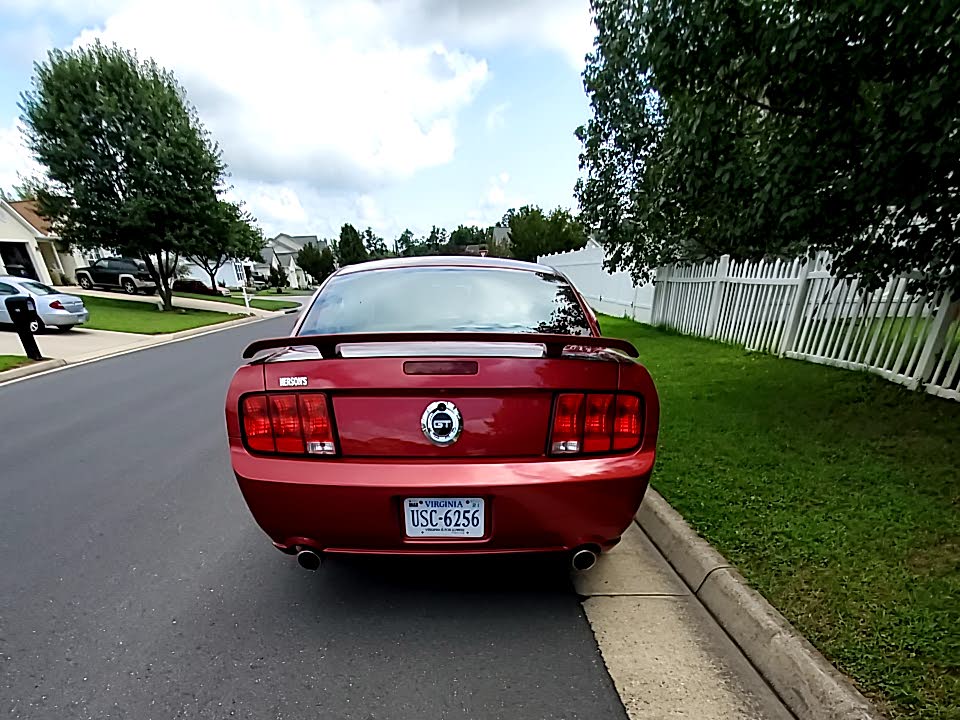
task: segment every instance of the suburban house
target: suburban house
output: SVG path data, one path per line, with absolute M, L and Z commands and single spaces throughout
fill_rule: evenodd
M 52 285 L 72 284 L 75 280 L 74 273 L 76 267 L 86 264 L 85 258 L 74 252 L 67 252 L 51 228 L 49 221 L 39 215 L 35 201 L 27 200 L 7 202 L 0 199 L 0 274 L 21 275 Z
M 228 259 L 218 270 L 215 276 L 218 285 L 230 288 L 238 288 L 244 285 L 249 285 L 248 278 L 252 279 L 256 263 L 252 261 Z M 210 282 L 210 276 L 202 266 L 192 262 L 187 261 L 180 264 L 184 272 L 184 277 L 201 281 L 208 286 Z
M 76 281 L 75 268 L 86 266 L 100 257 L 108 257 L 113 254 L 105 250 L 84 252 L 77 250 L 67 251 L 56 234 L 52 230 L 50 222 L 39 215 L 35 200 L 8 201 L 0 200 L 0 274 L 22 275 L 50 285 L 73 285 Z M 321 249 L 328 244 L 314 235 L 292 236 L 282 233 L 267 241 L 261 255 L 262 262 L 229 260 L 217 271 L 216 278 L 218 283 L 227 287 L 239 287 L 256 277 L 267 281 L 272 266 L 279 267 L 286 275 L 290 288 L 305 288 L 312 281 L 296 263 L 296 256 L 306 243 L 313 242 Z M 203 268 L 191 262 L 183 262 L 186 276 L 209 284 L 209 276 Z
M 279 267 L 286 275 L 288 284 L 292 289 L 307 287 L 311 281 L 303 270 L 296 262 L 297 253 L 308 243 L 314 243 L 321 251 L 328 243 L 314 235 L 292 236 L 282 233 L 267 241 L 265 246 L 261 253 L 262 262 L 255 265 L 254 273 L 262 279 L 266 281 L 269 277 L 271 267 Z

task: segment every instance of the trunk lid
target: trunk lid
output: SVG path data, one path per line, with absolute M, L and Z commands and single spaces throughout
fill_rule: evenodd
M 328 393 L 342 457 L 450 458 L 474 457 L 505 458 L 538 457 L 546 454 L 555 392 L 570 390 L 615 392 L 618 384 L 619 363 L 614 355 L 599 353 L 581 357 L 546 358 L 541 347 L 532 352 L 528 344 L 513 348 L 465 347 L 463 343 L 445 347 L 404 344 L 381 348 L 341 346 L 342 357 L 323 359 L 315 348 L 299 348 L 278 354 L 264 364 L 265 389 L 272 392 L 294 388 L 299 392 L 322 391 Z M 422 425 L 427 408 L 436 403 L 452 404 L 459 413 L 462 429 L 457 441 L 443 446 L 427 437 Z M 438 418 L 445 423 L 451 409 L 445 406 Z

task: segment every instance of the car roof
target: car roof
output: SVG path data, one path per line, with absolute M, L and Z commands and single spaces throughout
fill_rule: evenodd
M 553 268 L 540 264 L 505 258 L 453 255 L 445 256 L 431 256 L 388 258 L 360 263 L 346 266 L 338 270 L 337 274 L 342 275 L 375 270 L 427 267 L 454 267 L 523 270 L 544 273 L 557 274 Z

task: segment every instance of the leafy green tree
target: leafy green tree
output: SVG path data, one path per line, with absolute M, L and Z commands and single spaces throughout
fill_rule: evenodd
M 282 294 L 282 288 L 286 287 L 289 283 L 287 275 L 285 271 L 277 265 L 271 265 L 270 268 L 268 282 L 270 286 L 276 289 L 277 294 Z
M 369 227 L 360 235 L 369 258 L 374 259 L 381 258 L 389 256 L 389 252 L 387 248 L 386 243 L 383 238 L 375 234 Z
M 36 64 L 31 90 L 20 96 L 27 145 L 51 182 L 51 188 L 40 188 L 37 198 L 42 215 L 56 219 L 56 229 L 65 242 L 85 248 L 103 247 L 123 255 L 141 257 L 157 285 L 165 308 L 171 308 L 171 283 L 180 259 L 201 237 L 218 211 L 217 191 L 225 171 L 218 148 L 210 139 L 173 75 L 149 60 L 141 60 L 128 50 L 96 44 L 91 47 L 51 51 L 45 61 Z
M 412 254 L 411 249 L 414 244 L 414 236 L 413 232 L 406 228 L 397 239 L 394 244 L 394 251 L 397 256 L 407 256 Z
M 501 225 L 510 228 L 510 247 L 512 256 L 518 259 L 535 262 L 539 256 L 551 253 L 580 249 L 586 243 L 586 235 L 580 222 L 567 210 L 558 207 L 547 215 L 538 206 L 525 206 L 518 209 L 509 209 L 501 221 Z
M 487 235 L 485 230 L 481 228 L 473 226 L 464 226 L 462 224 L 450 233 L 449 244 L 452 250 L 458 252 L 462 252 L 467 246 L 484 244 L 487 240 Z
M 431 230 L 424 242 L 426 252 L 423 254 L 439 254 L 442 248 L 447 242 L 447 231 L 443 228 L 436 226 L 432 226 Z
M 216 273 L 230 259 L 244 260 L 258 256 L 264 246 L 264 238 L 253 217 L 236 203 L 220 200 L 216 207 L 216 211 L 209 216 L 207 229 L 184 250 L 184 257 L 202 268 L 209 276 L 211 289 L 217 289 Z
M 325 245 L 322 249 L 312 242 L 307 242 L 298 253 L 296 262 L 306 273 L 312 277 L 315 283 L 322 283 L 335 269 L 335 258 L 329 247 Z
M 360 235 L 354 226 L 348 223 L 342 226 L 339 241 L 337 246 L 340 265 L 343 266 L 365 262 L 369 259 L 368 254 Z
M 577 132 L 583 144 L 580 164 L 586 175 L 576 188 L 584 219 L 609 251 L 610 264 L 644 277 L 660 263 L 729 253 L 738 259 L 827 249 L 833 253 L 837 274 L 859 277 L 874 287 L 896 273 L 915 273 L 922 289 L 960 288 L 960 242 L 957 235 L 960 200 L 960 64 L 957 2 L 918 2 L 907 10 L 896 0 L 826 0 L 822 2 L 727 2 L 723 0 L 592 0 L 598 35 L 595 52 L 589 57 L 583 79 L 592 104 L 592 119 Z

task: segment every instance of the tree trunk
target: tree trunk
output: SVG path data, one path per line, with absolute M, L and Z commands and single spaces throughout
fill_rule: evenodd
M 141 257 L 146 265 L 149 273 L 157 288 L 157 292 L 161 299 L 162 305 L 161 309 L 164 310 L 168 309 L 172 306 L 170 296 L 164 293 L 164 281 L 163 274 L 160 267 L 155 264 L 152 258 L 148 253 L 144 253 Z
M 177 255 L 173 265 L 173 269 L 171 272 L 170 259 L 170 255 L 166 252 L 161 252 L 158 256 L 159 263 L 155 264 L 149 254 L 144 254 L 142 258 L 147 266 L 149 272 L 157 287 L 157 291 L 162 303 L 161 310 L 165 311 L 169 311 L 173 309 L 172 297 L 172 288 L 168 278 L 175 272 L 177 262 L 179 258 Z
M 216 280 L 216 270 L 220 269 L 218 268 L 212 272 L 208 268 L 204 268 L 208 274 L 210 278 L 210 286 L 214 293 L 214 294 L 218 294 L 218 286 Z

